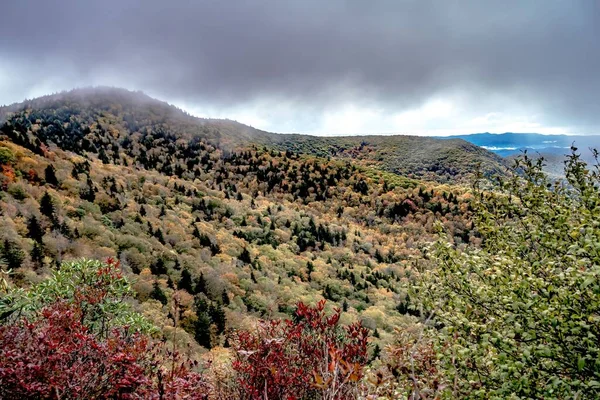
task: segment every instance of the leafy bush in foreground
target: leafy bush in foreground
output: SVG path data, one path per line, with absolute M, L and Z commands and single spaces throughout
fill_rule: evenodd
M 81 308 L 83 325 L 102 336 L 106 336 L 111 328 L 126 325 L 133 330 L 149 333 L 155 330 L 142 316 L 134 312 L 127 301 L 133 294 L 130 284 L 123 276 L 119 268 L 119 262 L 109 258 L 106 263 L 96 260 L 84 259 L 62 263 L 59 269 L 52 271 L 51 277 L 35 285 L 29 290 L 14 288 L 0 299 L 0 321 L 7 319 L 15 321 L 23 317 L 33 317 L 44 307 L 59 301 L 64 301 L 76 304 Z
M 324 313 L 325 301 L 321 301 L 313 308 L 299 302 L 294 320 L 262 322 L 256 332 L 243 331 L 238 333 L 234 345 L 238 358 L 232 363 L 242 390 L 240 397 L 250 399 L 308 399 L 312 398 L 327 399 L 349 399 L 358 397 L 359 383 L 363 376 L 363 369 L 367 361 L 367 348 L 368 330 L 357 323 L 343 328 L 339 326 L 340 310 L 328 317 Z
M 102 399 L 107 398 L 130 399 L 147 399 L 172 398 L 201 399 L 207 397 L 208 387 L 201 375 L 192 371 L 193 365 L 174 352 L 167 352 L 163 345 L 152 342 L 150 337 L 126 325 L 114 327 L 115 314 L 103 312 L 112 309 L 114 305 L 108 300 L 116 293 L 126 293 L 129 289 L 127 281 L 120 276 L 117 263 L 113 262 L 106 264 L 84 260 L 67 264 L 61 271 L 72 273 L 69 284 L 55 275 L 54 281 L 50 280 L 37 288 L 26 299 L 37 300 L 36 294 L 45 296 L 42 307 L 22 318 L 15 318 L 13 314 L 6 324 L 0 326 L 0 399 Z M 77 283 L 69 296 L 58 296 L 56 292 L 47 288 L 61 288 L 64 295 L 71 283 Z
M 520 398 L 599 398 L 600 391 L 600 176 L 597 169 L 590 171 L 574 150 L 565 167 L 568 184 L 551 183 L 542 172 L 542 160 L 535 162 L 525 156 L 516 165 L 524 174 L 501 184 L 499 192 L 476 191 L 477 228 L 483 238 L 482 246 L 460 252 L 443 239 L 436 244 L 432 255 L 437 264 L 435 269 L 425 272 L 418 294 L 425 299 L 424 308 L 431 311 L 438 328 L 428 331 L 437 342 L 439 354 L 448 381 L 453 383 L 447 389 L 449 397 L 487 398 L 516 396 Z

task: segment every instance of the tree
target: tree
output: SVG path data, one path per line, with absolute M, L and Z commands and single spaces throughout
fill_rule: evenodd
M 239 260 L 247 264 L 251 264 L 252 262 L 251 256 L 247 248 L 245 246 L 241 253 L 238 257 Z
M 230 303 L 230 299 L 228 293 L 226 289 L 223 289 L 222 294 L 222 304 L 226 306 L 228 306 Z
M 55 218 L 55 208 L 54 203 L 52 198 L 48 192 L 45 192 L 40 201 L 40 212 L 44 215 L 52 220 Z
M 45 179 L 46 183 L 53 185 L 58 185 L 58 180 L 56 176 L 56 171 L 53 165 L 49 164 L 45 169 L 44 174 L 45 172 Z
M 154 281 L 153 288 L 152 292 L 150 294 L 150 298 L 157 300 L 164 305 L 168 304 L 168 300 L 165 294 L 160 287 L 158 283 L 158 281 Z
M 194 293 L 193 288 L 193 283 L 191 274 L 187 268 L 184 268 L 181 273 L 181 278 L 178 283 L 178 289 L 186 290 L 189 293 Z
M 158 257 L 151 265 L 150 268 L 153 275 L 162 275 L 167 274 L 167 270 L 165 261 L 162 257 Z
M 367 362 L 367 347 L 368 331 L 358 323 L 343 327 L 339 326 L 340 311 L 336 310 L 330 317 L 325 314 L 325 301 L 320 301 L 315 308 L 299 303 L 293 321 L 262 321 L 257 330 L 237 332 L 233 340 L 236 356 L 233 367 L 237 374 L 237 379 L 246 398 L 308 398 L 341 399 L 358 398 L 358 386 L 363 374 L 363 369 Z
M 226 323 L 226 317 L 222 305 L 218 304 L 212 304 L 209 308 L 209 314 L 211 319 L 214 323 L 217 329 L 217 334 L 220 334 L 224 332 Z
M 45 233 L 36 216 L 32 215 L 28 220 L 27 224 L 28 232 L 28 237 L 39 243 L 41 243 L 44 233 Z
M 164 245 L 165 243 L 165 241 L 163 233 L 161 229 L 159 227 L 154 233 L 154 235 L 160 243 Z
M 196 296 L 194 303 L 197 318 L 194 327 L 194 337 L 197 343 L 202 346 L 209 349 L 212 347 L 211 336 L 211 324 L 212 322 L 209 313 L 209 307 L 206 301 L 203 296 Z
M 43 266 L 44 250 L 43 245 L 39 242 L 35 242 L 32 249 L 30 253 L 31 261 L 35 264 L 36 268 L 40 268 Z
M 416 294 L 424 300 L 423 308 L 438 328 L 429 330 L 449 379 L 454 382 L 455 397 L 502 398 L 512 396 L 523 398 L 598 398 L 600 393 L 600 318 L 597 313 L 600 308 L 600 230 L 597 225 L 600 220 L 600 175 L 597 170 L 592 172 L 573 149 L 565 164 L 565 174 L 568 184 L 550 182 L 542 170 L 543 160 L 534 161 L 525 155 L 516 162 L 514 175 L 492 192 L 475 188 L 476 200 L 474 204 L 476 228 L 483 240 L 481 248 L 470 246 L 464 251 L 458 251 L 444 236 L 437 242 L 432 254 L 436 268 L 425 272 Z
M 8 165 L 15 161 L 15 157 L 12 151 L 8 148 L 4 147 L 0 147 L 0 165 Z
M 7 239 L 4 240 L 2 252 L 3 257 L 6 261 L 9 269 L 16 269 L 20 267 L 25 257 L 25 254 L 21 248 L 15 243 Z
M 198 293 L 208 294 L 206 281 L 202 272 L 195 280 L 195 283 L 194 294 L 200 294 Z

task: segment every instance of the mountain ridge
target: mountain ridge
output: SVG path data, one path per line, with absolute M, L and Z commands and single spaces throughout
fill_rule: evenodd
M 139 92 L 134 92 L 117 88 L 102 87 L 77 89 L 22 102 L 0 108 L 0 123 L 16 113 L 25 116 L 24 124 L 34 124 L 33 118 L 49 121 L 58 116 L 66 121 L 75 115 L 81 116 L 78 130 L 75 134 L 84 137 L 89 129 L 84 125 L 93 123 L 96 118 L 112 120 L 122 139 L 128 134 L 137 132 L 140 128 L 162 130 L 188 140 L 198 136 L 231 151 L 239 146 L 257 145 L 266 146 L 283 151 L 289 150 L 298 153 L 351 160 L 367 167 L 372 167 L 416 179 L 423 179 L 445 183 L 457 181 L 465 182 L 471 178 L 473 171 L 479 164 L 487 175 L 502 174 L 506 166 L 506 162 L 492 153 L 461 139 L 447 140 L 426 137 L 398 135 L 392 136 L 373 135 L 359 136 L 321 137 L 298 134 L 280 134 L 263 131 L 238 122 L 226 119 L 199 118 L 191 115 L 183 110 Z M 143 121 L 134 125 L 133 120 Z M 37 112 L 41 115 L 28 115 Z

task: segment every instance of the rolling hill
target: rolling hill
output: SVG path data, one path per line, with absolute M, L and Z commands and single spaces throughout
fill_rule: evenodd
M 432 139 L 394 138 L 397 148 L 385 146 L 383 138 L 355 138 L 325 139 L 302 136 L 284 136 L 263 132 L 229 121 L 199 119 L 141 94 L 111 88 L 62 93 L 3 108 L 0 130 L 0 225 L 0 254 L 13 271 L 12 284 L 25 287 L 40 280 L 63 261 L 81 257 L 119 259 L 126 274 L 135 280 L 136 309 L 157 325 L 168 339 L 172 339 L 168 304 L 176 292 L 181 296 L 185 336 L 179 339 L 191 347 L 192 354 L 202 354 L 198 347 L 221 347 L 229 330 L 242 327 L 259 317 L 274 318 L 291 314 L 295 302 L 326 299 L 344 309 L 344 322 L 360 320 L 384 343 L 391 340 L 394 329 L 411 319 L 400 283 L 412 276 L 415 266 L 426 262 L 421 255 L 426 244 L 434 240 L 436 220 L 444 225 L 457 245 L 477 240 L 470 218 L 470 195 L 463 188 L 425 182 L 384 171 L 377 153 L 417 176 L 420 170 L 413 156 L 408 164 L 400 158 L 410 146 L 440 151 L 429 158 L 451 171 L 455 156 L 466 160 L 472 150 L 495 163 L 496 158 L 462 141 L 446 142 Z M 201 298 L 213 307 L 224 307 L 227 323 L 220 323 L 216 334 L 204 336 L 196 323 L 194 298 Z M 338 155 L 315 152 L 312 148 L 338 148 Z M 443 143 L 451 143 L 450 151 L 444 152 Z
M 5 107 L 0 108 L 0 121 L 5 120 L 23 133 L 33 125 L 37 137 L 42 141 L 49 140 L 60 145 L 63 149 L 78 152 L 91 150 L 90 145 L 105 139 L 107 131 L 90 128 L 109 123 L 112 131 L 108 134 L 123 139 L 140 132 L 152 131 L 184 140 L 203 139 L 226 150 L 232 150 L 238 146 L 261 145 L 284 151 L 289 150 L 296 153 L 349 160 L 360 165 L 380 169 L 407 177 L 447 183 L 467 182 L 478 164 L 486 175 L 501 174 L 505 171 L 506 162 L 494 154 L 460 139 L 448 140 L 410 136 L 377 136 L 321 137 L 293 134 L 278 134 L 261 131 L 234 121 L 196 118 L 168 104 L 151 98 L 140 92 L 132 92 L 120 89 L 102 87 L 91 89 L 80 89 L 48 96 Z M 113 149 L 108 149 L 108 156 L 114 156 Z

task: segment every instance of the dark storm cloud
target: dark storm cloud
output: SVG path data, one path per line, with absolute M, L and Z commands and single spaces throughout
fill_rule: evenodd
M 167 99 L 217 107 L 237 107 L 267 99 L 295 104 L 308 115 L 340 103 L 367 104 L 389 110 L 398 110 L 420 104 L 438 93 L 464 93 L 473 101 L 484 102 L 493 97 L 509 97 L 544 111 L 548 123 L 600 128 L 600 44 L 600 8 L 595 1 L 468 1 L 461 2 L 439 1 L 201 1 L 115 0 L 93 1 L 6 0 L 0 7 L 0 67 L 23 72 L 4 79 L 0 103 L 21 100 L 31 87 L 47 80 L 66 89 L 72 86 L 90 84 L 120 85 L 143 90 Z

